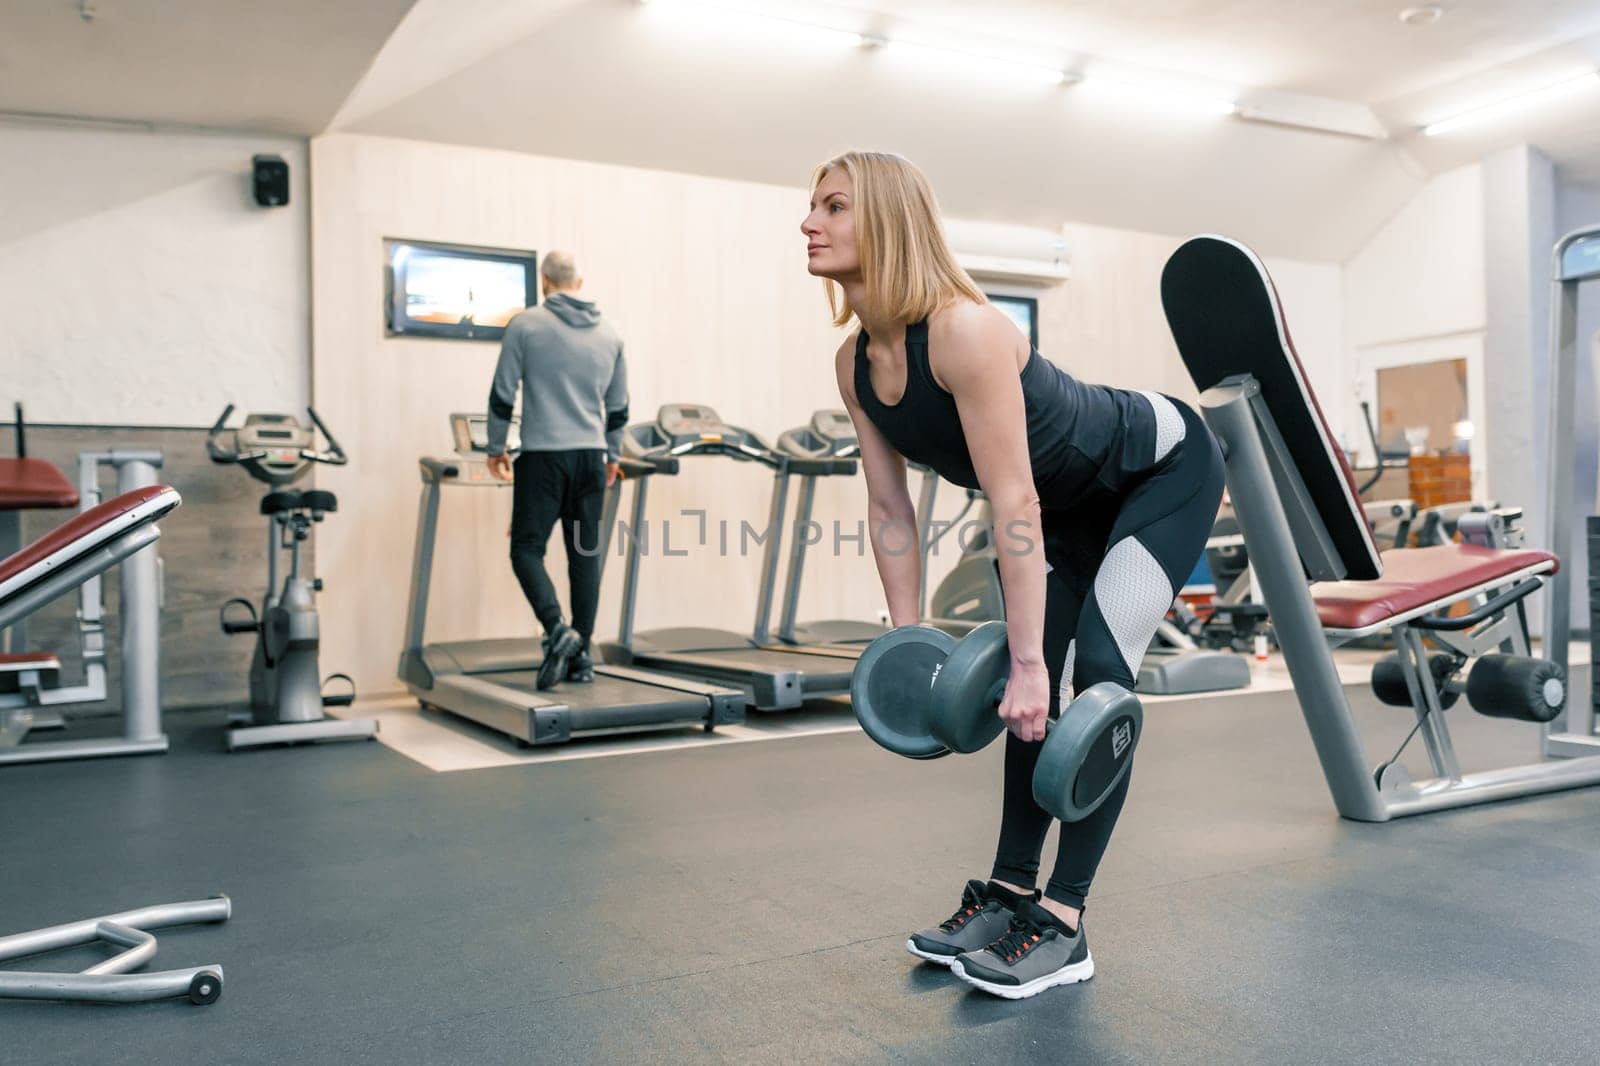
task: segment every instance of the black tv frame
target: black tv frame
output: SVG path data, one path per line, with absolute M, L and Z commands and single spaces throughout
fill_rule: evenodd
M 1039 321 L 1038 298 L 1030 296 L 1024 296 L 1006 293 L 985 293 L 991 303 L 1008 302 L 1027 305 L 1029 309 L 1030 332 L 1029 341 L 1034 348 L 1038 348 L 1039 340 L 1038 333 Z
M 537 252 L 532 251 L 385 237 L 383 241 L 384 254 L 385 298 L 384 305 L 386 335 L 393 337 L 419 337 L 445 339 L 499 341 L 504 335 L 504 326 L 486 326 L 469 323 L 440 323 L 413 321 L 405 314 L 403 274 L 397 279 L 393 264 L 394 250 L 401 246 L 468 260 L 515 263 L 525 266 L 525 307 L 535 307 L 539 293 Z

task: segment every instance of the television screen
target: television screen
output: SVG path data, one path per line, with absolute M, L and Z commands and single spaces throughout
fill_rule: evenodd
M 537 301 L 536 253 L 532 252 L 385 239 L 387 278 L 386 321 L 389 334 L 467 339 L 499 340 L 511 318 Z
M 1032 297 L 988 294 L 989 301 L 1013 320 L 1019 329 L 1034 347 L 1038 347 L 1037 308 L 1037 299 Z

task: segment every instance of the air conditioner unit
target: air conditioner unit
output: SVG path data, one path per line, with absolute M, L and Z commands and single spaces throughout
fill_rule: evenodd
M 945 224 L 947 237 L 962 267 L 977 280 L 1047 286 L 1059 285 L 1071 276 L 1065 240 L 1060 234 L 1046 229 L 1016 225 L 947 219 Z

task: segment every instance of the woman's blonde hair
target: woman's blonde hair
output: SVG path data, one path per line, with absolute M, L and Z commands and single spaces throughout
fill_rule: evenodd
M 980 304 L 987 302 L 983 293 L 957 261 L 947 242 L 935 196 L 924 174 L 911 161 L 892 153 L 852 151 L 837 156 L 820 165 L 813 176 L 812 190 L 834 169 L 843 169 L 851 179 L 856 245 L 867 297 L 877 314 L 905 324 L 922 321 L 939 308 L 963 297 Z M 855 312 L 839 285 L 825 278 L 825 289 L 836 326 L 848 325 Z

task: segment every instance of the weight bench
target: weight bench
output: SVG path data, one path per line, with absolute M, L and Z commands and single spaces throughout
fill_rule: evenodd
M 222 968 L 214 965 L 156 972 L 130 973 L 156 955 L 157 939 L 148 929 L 197 922 L 222 922 L 231 915 L 231 902 L 223 895 L 211 899 L 161 905 L 0 937 L 0 962 L 98 941 L 126 949 L 80 973 L 0 970 L 0 997 L 127 1003 L 186 995 L 195 1004 L 213 1003 L 222 991 Z M 69 594 L 159 538 L 156 521 L 180 505 L 180 495 L 169 486 L 155 485 L 133 490 L 83 512 L 31 544 L 0 561 L 0 628 L 19 622 L 58 597 Z M 60 662 L 48 652 L 0 656 L 0 691 L 8 687 L 15 692 L 48 691 Z M 128 715 L 129 736 L 120 739 L 61 742 L 35 746 L 51 749 L 55 758 L 166 749 L 166 738 L 133 737 L 137 723 Z
M 1353 476 L 1327 425 L 1292 343 L 1271 279 L 1255 254 L 1225 237 L 1201 236 L 1182 245 L 1162 271 L 1162 301 L 1174 339 L 1200 395 L 1202 414 L 1222 446 L 1232 502 L 1303 713 L 1336 807 L 1345 818 L 1373 822 L 1432 811 L 1600 783 L 1600 744 L 1591 707 L 1568 708 L 1564 665 L 1529 655 L 1526 598 L 1546 585 L 1560 564 L 1553 554 L 1473 543 L 1379 552 L 1358 499 Z M 1394 633 L 1398 653 L 1374 670 L 1374 688 L 1382 700 L 1412 707 L 1436 777 L 1414 783 L 1395 761 L 1375 767 L 1368 761 L 1332 658 L 1331 646 L 1387 629 Z M 1542 762 L 1462 775 L 1450 742 L 1444 711 L 1462 694 L 1479 713 L 1540 723 Z M 1464 682 L 1457 675 L 1470 660 L 1473 667 Z M 1457 604 L 1466 604 L 1465 615 L 1447 615 Z M 1424 637 L 1445 649 L 1429 654 Z

